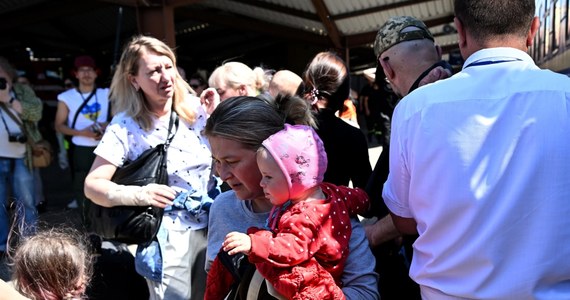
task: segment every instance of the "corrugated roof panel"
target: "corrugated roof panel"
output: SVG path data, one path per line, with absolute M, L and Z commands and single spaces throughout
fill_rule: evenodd
M 439 36 L 435 37 L 436 43 L 437 44 L 441 46 L 445 46 L 457 44 L 458 43 L 457 34 L 455 33 L 450 34 L 441 36 Z
M 391 17 L 401 15 L 408 15 L 416 17 L 425 21 L 428 20 L 446 16 L 452 14 L 452 0 L 438 0 L 440 1 L 435 1 L 400 7 L 388 10 L 345 19 L 337 20 L 336 23 L 341 33 L 345 35 L 350 35 L 368 32 L 376 30 L 387 20 Z M 352 11 L 359 11 L 355 7 L 351 7 Z M 386 2 L 382 4 L 394 3 L 394 1 Z M 336 0 L 328 0 L 331 2 Z
M 203 3 L 204 5 L 228 11 L 238 14 L 267 22 L 301 29 L 312 32 L 325 32 L 326 30 L 322 24 L 322 23 L 274 11 L 249 5 L 232 1 L 218 0 L 210 0 Z
M 359 5 L 361 1 L 354 1 L 332 0 L 324 0 L 324 2 L 328 9 L 331 15 L 335 16 L 334 15 L 347 12 L 356 10 L 361 9 L 362 5 Z
M 315 13 L 315 9 L 311 1 L 303 0 L 261 0 L 261 1 L 289 8 L 300 10 L 302 11 Z

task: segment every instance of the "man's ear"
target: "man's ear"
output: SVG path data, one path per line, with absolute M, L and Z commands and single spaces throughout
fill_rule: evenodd
M 436 52 L 439 60 L 441 60 L 442 54 L 442 50 L 440 46 L 436 44 L 435 47 Z
M 379 62 L 382 68 L 387 79 L 391 82 L 394 77 L 395 73 L 390 64 L 389 60 L 379 59 Z
M 532 21 L 531 26 L 528 33 L 526 41 L 526 46 L 529 47 L 531 46 L 534 40 L 534 36 L 535 36 L 537 32 L 540 27 L 540 22 L 539 18 L 535 16 Z
M 460 49 L 465 47 L 467 42 L 466 39 L 466 35 L 462 22 L 456 17 L 454 18 L 454 22 L 458 35 L 458 42 Z

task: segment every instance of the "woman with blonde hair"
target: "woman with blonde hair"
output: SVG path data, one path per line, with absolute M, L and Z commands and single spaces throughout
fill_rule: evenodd
M 144 36 L 136 36 L 126 45 L 111 85 L 110 97 L 117 112 L 94 153 L 98 155 L 85 182 L 85 193 L 93 201 L 102 206 L 153 206 L 165 208 L 162 223 L 156 238 L 147 246 L 139 245 L 135 259 L 136 271 L 146 278 L 151 299 L 203 299 L 206 276 L 204 269 L 208 219 L 207 204 L 212 202 L 207 193 L 214 184 L 211 174 L 211 155 L 209 143 L 202 133 L 206 120 L 206 114 L 201 105 L 199 99 L 190 93 L 191 89 L 177 71 L 175 54 L 166 44 L 155 38 Z M 165 142 L 168 137 L 172 137 L 168 153 L 168 185 L 150 184 L 142 187 L 118 185 L 110 180 L 118 167 L 136 159 L 146 150 Z M 169 128 L 171 117 L 177 118 L 171 132 Z
M 202 102 L 209 114 L 216 108 L 219 103 L 231 97 L 242 96 L 256 96 L 266 92 L 269 85 L 266 75 L 262 68 L 258 67 L 252 70 L 250 67 L 240 62 L 227 62 L 216 68 L 210 76 L 208 82 L 210 87 L 202 92 L 200 96 Z

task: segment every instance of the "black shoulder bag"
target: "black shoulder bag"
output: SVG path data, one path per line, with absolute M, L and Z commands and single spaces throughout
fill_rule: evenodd
M 93 202 L 89 212 L 92 219 L 92 231 L 104 238 L 130 244 L 139 244 L 146 246 L 155 238 L 161 223 L 164 209 L 152 206 L 126 206 L 104 207 Z M 176 132 L 171 132 L 173 125 L 177 128 L 179 119 L 176 113 L 172 108 L 166 142 L 143 152 L 138 158 L 131 162 L 127 162 L 116 170 L 111 180 L 117 184 L 143 186 L 151 183 L 168 184 L 167 161 L 167 151 Z

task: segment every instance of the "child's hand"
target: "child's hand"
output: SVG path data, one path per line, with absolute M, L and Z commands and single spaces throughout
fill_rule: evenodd
M 251 251 L 251 238 L 247 234 L 236 232 L 230 232 L 226 237 L 222 245 L 224 251 L 228 252 L 229 255 L 233 255 L 241 252 L 246 255 L 249 255 Z

